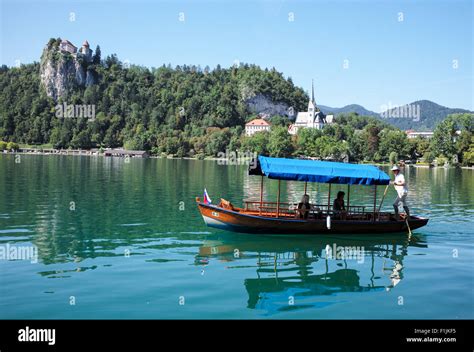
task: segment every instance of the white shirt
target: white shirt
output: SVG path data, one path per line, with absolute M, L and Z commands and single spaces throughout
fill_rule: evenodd
M 407 194 L 408 192 L 408 190 L 406 186 L 404 175 L 401 173 L 400 173 L 395 177 L 394 182 L 394 187 L 397 192 L 399 197 L 403 197 L 402 196 Z M 395 185 L 398 183 L 402 183 L 404 185 L 402 186 Z

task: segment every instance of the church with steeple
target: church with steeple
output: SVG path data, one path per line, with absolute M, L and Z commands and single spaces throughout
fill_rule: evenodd
M 333 115 L 326 115 L 317 107 L 314 96 L 314 84 L 312 81 L 312 90 L 310 99 L 308 103 L 308 110 L 305 112 L 298 112 L 296 118 L 295 123 L 290 125 L 288 129 L 288 132 L 293 135 L 297 135 L 299 128 L 314 128 L 321 129 L 327 124 L 333 123 Z

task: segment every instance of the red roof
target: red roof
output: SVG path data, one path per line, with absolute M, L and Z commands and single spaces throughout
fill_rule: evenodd
M 246 126 L 271 126 L 271 124 L 265 120 L 263 119 L 254 119 L 246 124 Z
M 69 40 L 65 39 L 64 38 L 61 42 L 61 44 L 68 44 L 76 48 L 74 45 L 75 44 L 72 44 Z
M 83 46 L 89 47 L 89 44 L 87 40 L 85 40 L 83 44 Z

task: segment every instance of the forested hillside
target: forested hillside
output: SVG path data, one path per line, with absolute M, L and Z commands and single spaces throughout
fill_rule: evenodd
M 216 156 L 219 152 L 241 150 L 276 156 L 299 156 L 335 160 L 365 161 L 373 162 L 403 159 L 423 159 L 430 163 L 434 158 L 474 165 L 473 113 L 453 114 L 438 124 L 432 141 L 420 139 L 408 140 L 406 133 L 377 116 L 360 116 L 356 113 L 339 114 L 333 123 L 320 130 L 312 128 L 301 129 L 296 137 L 288 134 L 289 116 L 299 111 L 306 111 L 309 98 L 301 88 L 295 87 L 291 79 L 274 69 L 263 69 L 255 65 L 244 64 L 230 68 L 187 66 L 148 68 L 124 64 L 114 54 L 102 59 L 100 47 L 96 47 L 93 56 L 66 52 L 60 49 L 61 38 L 49 40 L 41 57 L 41 61 L 16 68 L 0 67 L 0 150 L 17 148 L 15 143 L 34 145 L 50 144 L 55 148 L 90 148 L 123 147 L 134 150 L 148 150 L 157 155 L 162 154 L 178 156 Z M 243 135 L 244 123 L 264 111 L 272 124 L 271 131 L 257 133 L 250 137 Z M 66 116 L 57 112 L 78 106 L 93 106 L 93 117 Z M 422 111 L 434 106 L 432 102 L 419 102 L 424 104 Z M 348 106 L 364 113 L 365 109 L 359 106 Z
M 202 153 L 214 154 L 215 150 L 204 150 L 214 139 L 231 139 L 235 142 L 239 138 L 246 120 L 254 114 L 248 107 L 248 101 L 255 96 L 260 96 L 272 102 L 281 103 L 298 111 L 306 108 L 308 97 L 303 91 L 274 69 L 262 69 L 258 66 L 245 64 L 225 69 L 218 66 L 214 69 L 191 66 L 164 66 L 152 69 L 136 66 L 126 67 L 114 54 L 103 59 L 97 58 L 86 68 L 96 76 L 96 83 L 88 86 L 72 85 L 67 94 L 56 101 L 46 95 L 45 89 L 40 83 L 40 64 L 36 63 L 14 68 L 3 66 L 0 70 L 0 139 L 30 144 L 52 143 L 56 148 L 88 148 L 97 146 L 110 147 L 125 146 L 131 149 L 145 149 L 174 154 Z M 64 104 L 88 104 L 95 106 L 95 120 L 56 117 L 55 105 Z M 55 51 L 59 40 L 49 42 L 41 59 L 70 60 L 69 56 Z

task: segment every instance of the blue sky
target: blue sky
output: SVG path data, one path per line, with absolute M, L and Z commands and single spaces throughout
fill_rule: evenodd
M 263 67 L 274 67 L 306 90 L 310 89 L 311 79 L 315 78 L 316 102 L 335 107 L 356 103 L 378 112 L 382 105 L 393 105 L 409 103 L 421 99 L 429 99 L 442 105 L 473 110 L 473 1 L 414 1 L 283 1 L 277 0 L 255 1 L 117 1 L 22 1 L 1 0 L 0 64 L 14 66 L 18 59 L 22 64 L 38 61 L 44 46 L 50 37 L 59 37 L 68 39 L 78 46 L 87 38 L 93 50 L 99 43 L 103 57 L 115 52 L 121 60 L 149 67 L 165 64 L 191 64 L 214 67 L 218 64 L 226 68 L 236 61 L 258 64 Z M 75 13 L 75 21 L 70 21 L 70 12 Z

